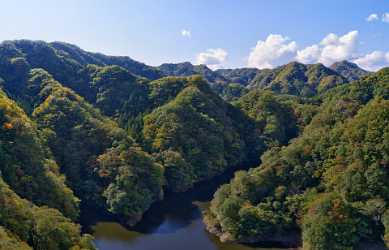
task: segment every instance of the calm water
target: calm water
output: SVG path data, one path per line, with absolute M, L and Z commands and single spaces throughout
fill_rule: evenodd
M 87 221 L 82 223 L 87 226 L 87 230 L 94 235 L 96 246 L 101 250 L 183 250 L 252 250 L 289 249 L 287 248 L 276 248 L 269 246 L 251 246 L 239 244 L 226 243 L 222 243 L 215 237 L 207 232 L 202 221 L 200 207 L 205 206 L 218 186 L 231 178 L 231 175 L 225 175 L 210 183 L 202 183 L 198 185 L 191 191 L 179 194 L 170 194 L 164 200 L 153 205 L 149 211 L 145 214 L 143 219 L 136 227 L 129 229 L 122 226 L 108 217 L 95 214 L 82 215 Z

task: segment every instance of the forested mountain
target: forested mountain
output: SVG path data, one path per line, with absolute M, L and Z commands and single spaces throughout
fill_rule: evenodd
M 206 219 L 209 229 L 217 234 L 224 240 L 254 241 L 263 240 L 267 237 L 285 235 L 297 228 L 303 231 L 303 249 L 354 249 L 358 243 L 368 240 L 379 240 L 382 236 L 387 242 L 388 212 L 387 207 L 389 187 L 387 183 L 388 138 L 389 104 L 389 69 L 385 69 L 361 80 L 334 88 L 323 96 L 323 104 L 299 137 L 291 142 L 287 147 L 274 147 L 262 156 L 261 165 L 246 172 L 237 172 L 231 183 L 223 186 L 216 192 Z
M 214 72 L 205 65 L 194 65 L 188 62 L 174 64 L 170 63 L 163 64 L 158 67 L 161 72 L 166 75 L 171 76 L 184 76 L 199 75 L 203 77 L 210 85 L 214 92 L 221 96 L 224 100 L 230 101 L 234 100 L 248 92 L 248 91 L 245 87 L 246 83 L 245 82 L 246 77 L 242 76 L 239 82 L 234 82 L 232 77 L 226 77 L 227 73 L 223 73 L 218 70 Z
M 228 101 L 232 101 L 242 96 L 252 89 L 263 89 L 270 90 L 277 93 L 294 95 L 306 97 L 312 97 L 338 85 L 358 79 L 368 74 L 368 72 L 360 68 L 355 64 L 347 61 L 343 61 L 335 64 L 328 68 L 321 64 L 306 65 L 296 62 L 292 62 L 274 69 L 265 69 L 259 70 L 254 68 L 220 69 L 213 71 L 204 65 L 193 65 L 189 62 L 174 64 L 163 64 L 158 67 L 163 74 L 174 76 L 188 76 L 197 74 L 203 76 L 211 85 L 214 91 Z
M 271 90 L 277 93 L 288 94 L 309 97 L 325 91 L 335 86 L 348 82 L 347 79 L 342 76 L 335 71 L 328 68 L 321 64 L 306 65 L 296 62 L 292 62 L 286 65 L 271 70 L 269 69 L 261 70 L 251 82 L 248 88 L 253 89 L 257 88 L 260 89 L 266 89 Z
M 164 75 L 169 76 L 183 76 L 200 75 L 204 77 L 208 82 L 213 84 L 216 83 L 227 83 L 227 79 L 217 72 L 213 71 L 210 69 L 205 65 L 194 65 L 189 62 L 185 62 L 183 63 L 179 63 L 175 64 L 171 63 L 166 63 L 159 66 L 158 68 Z
M 222 100 L 201 77 L 167 77 L 152 81 L 143 77 L 138 77 L 119 65 L 102 66 L 79 63 L 46 43 L 26 41 L 4 42 L 0 48 L 0 74 L 2 87 L 0 112 L 1 116 L 1 175 L 4 180 L 4 190 L 12 189 L 13 194 L 5 198 L 15 202 L 24 197 L 26 206 L 47 206 L 71 231 L 62 231 L 67 243 L 38 241 L 40 235 L 33 236 L 29 228 L 19 230 L 16 226 L 24 223 L 16 217 L 12 219 L 16 225 L 10 224 L 6 219 L 0 219 L 0 225 L 9 245 L 18 238 L 27 244 L 16 242 L 17 245 L 39 249 L 69 249 L 69 245 L 79 245 L 81 240 L 71 234 L 79 234 L 79 227 L 70 220 L 78 221 L 79 202 L 109 211 L 125 224 L 132 225 L 138 221 L 153 202 L 162 198 L 164 190 L 181 191 L 188 189 L 196 182 L 209 179 L 229 168 L 241 165 L 258 163 L 258 157 L 265 149 L 264 140 L 254 121 L 238 109 Z M 4 216 L 10 208 L 1 203 L 0 210 L 5 208 Z M 87 235 L 84 246 L 90 248 Z M 50 226 L 45 233 L 54 234 Z
M 74 74 L 88 64 L 92 64 L 100 66 L 113 65 L 121 66 L 136 75 L 152 79 L 160 78 L 163 74 L 156 69 L 152 67 L 136 61 L 128 57 L 107 56 L 102 54 L 87 52 L 74 45 L 60 42 L 47 43 L 42 41 L 18 40 L 14 41 L 6 41 L 0 44 L 0 55 L 15 58 L 23 58 L 30 64 L 32 68 L 43 68 L 55 75 L 56 79 L 66 83 L 71 79 L 66 78 L 74 75 Z
M 65 185 L 64 178 L 46 145 L 43 131 L 38 131 L 36 126 L 27 116 L 24 111 L 20 108 L 1 91 L 0 96 L 0 120 L 1 124 L 0 143 L 0 225 L 1 232 L 0 249 L 7 249 L 45 249 L 68 249 L 72 247 L 79 247 L 75 249 L 93 249 L 89 242 L 89 236 L 80 237 L 80 227 L 71 221 L 77 219 L 79 212 L 78 205 L 80 200 L 75 197 L 70 188 Z
M 347 249 L 366 239 L 375 240 L 388 234 L 386 181 L 387 149 L 387 102 L 389 87 L 389 71 L 385 69 L 350 83 L 349 79 L 360 78 L 364 73 L 344 61 L 332 70 L 320 64 L 310 65 L 291 63 L 272 70 L 238 69 L 212 71 L 204 65 L 194 66 L 190 63 L 164 64 L 156 68 L 135 61 L 127 57 L 113 57 L 84 51 L 76 46 L 67 43 L 20 40 L 0 43 L 0 249 L 92 249 L 91 236 L 81 234 L 79 222 L 80 207 L 87 209 L 91 207 L 107 212 L 127 226 L 134 226 L 155 201 L 162 199 L 167 192 L 184 192 L 199 182 L 208 180 L 229 170 L 259 166 L 246 172 L 239 171 L 231 182 L 218 190 L 206 216 L 208 228 L 225 240 L 248 241 L 262 240 L 271 236 L 282 236 L 290 230 L 303 230 L 304 249 Z
M 229 83 L 237 83 L 241 85 L 246 86 L 250 84 L 251 82 L 260 71 L 261 70 L 259 70 L 255 68 L 239 68 L 237 69 L 219 69 L 215 71 L 218 74 L 222 76 L 226 79 L 227 79 Z
M 364 76 L 365 76 L 372 72 L 368 72 L 368 71 L 362 69 L 356 65 L 357 64 L 346 61 L 342 61 L 340 62 L 336 62 L 329 67 L 350 81 L 358 80 L 359 79 Z

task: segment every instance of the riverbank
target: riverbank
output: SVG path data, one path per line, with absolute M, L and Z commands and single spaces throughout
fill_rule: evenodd
M 101 250 L 123 250 L 127 249 L 138 250 L 180 250 L 182 249 L 191 250 L 281 250 L 292 249 L 272 241 L 255 244 L 245 244 L 234 242 L 221 242 L 216 236 L 209 233 L 206 229 L 203 220 L 202 210 L 207 207 L 208 203 L 212 198 L 215 191 L 221 185 L 228 182 L 233 176 L 234 171 L 215 178 L 213 180 L 196 184 L 194 188 L 184 193 L 168 193 L 164 200 L 154 203 L 151 207 L 144 215 L 141 221 L 133 227 L 129 227 L 118 223 L 119 219 L 104 211 L 93 211 L 93 208 L 83 208 L 82 218 L 81 222 L 83 226 L 84 231 L 91 234 L 95 237 L 95 244 Z

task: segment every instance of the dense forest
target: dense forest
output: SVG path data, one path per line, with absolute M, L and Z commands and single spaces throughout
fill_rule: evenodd
M 111 214 L 124 225 L 134 226 L 153 203 L 162 199 L 168 193 L 182 192 L 192 188 L 196 183 L 209 181 L 227 171 L 236 170 L 233 180 L 219 188 L 203 216 L 208 230 L 224 241 L 253 242 L 285 237 L 293 231 L 301 234 L 303 250 L 353 249 L 365 241 L 383 241 L 389 245 L 389 187 L 387 183 L 389 154 L 389 68 L 375 73 L 364 71 L 351 62 L 343 61 L 328 67 L 321 64 L 303 64 L 295 62 L 273 69 L 260 70 L 251 68 L 212 70 L 205 66 L 188 63 L 164 64 L 158 67 L 149 66 L 127 57 L 118 57 L 88 52 L 68 43 L 19 40 L 0 43 L 0 249 L 94 249 L 91 235 L 81 233 L 80 210 L 92 207 Z

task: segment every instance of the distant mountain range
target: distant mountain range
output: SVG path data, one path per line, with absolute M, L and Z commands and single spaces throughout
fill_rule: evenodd
M 319 64 L 306 65 L 296 62 L 292 62 L 288 64 L 272 69 L 241 68 L 233 69 L 220 69 L 213 71 L 205 65 L 194 65 L 189 62 L 177 63 L 165 63 L 157 67 L 150 66 L 132 59 L 126 56 L 109 56 L 99 53 L 88 52 L 72 44 L 61 42 L 56 42 L 48 43 L 40 41 L 17 40 L 19 41 L 6 41 L 1 44 L 1 52 L 14 53 L 15 56 L 25 54 L 32 67 L 42 66 L 42 56 L 52 55 L 49 57 L 56 61 L 55 64 L 59 66 L 63 65 L 65 70 L 69 70 L 75 72 L 88 64 L 92 64 L 100 66 L 113 65 L 117 65 L 124 68 L 134 75 L 147 78 L 153 80 L 166 76 L 182 76 L 201 75 L 212 87 L 218 94 L 228 100 L 232 100 L 246 93 L 251 89 L 270 89 L 276 92 L 296 95 L 309 96 L 343 83 L 355 80 L 371 73 L 362 69 L 355 64 L 347 61 L 343 61 L 335 63 L 329 67 Z M 57 76 L 59 80 L 64 81 L 66 77 Z
M 311 96 L 333 87 L 337 85 L 356 80 L 371 73 L 360 68 L 356 64 L 346 61 L 342 61 L 327 67 L 322 64 L 313 64 L 305 65 L 297 62 L 293 62 L 273 69 L 239 68 L 235 69 L 220 69 L 213 71 L 205 65 L 193 65 L 188 62 L 173 64 L 163 64 L 157 68 L 165 75 L 176 76 L 187 76 L 197 74 L 202 75 L 218 93 L 222 93 L 225 89 L 230 87 L 232 83 L 240 85 L 245 88 L 250 89 L 270 89 L 275 92 L 287 94 L 306 96 Z

